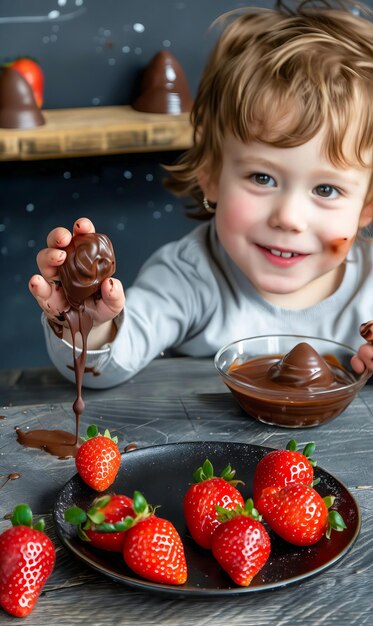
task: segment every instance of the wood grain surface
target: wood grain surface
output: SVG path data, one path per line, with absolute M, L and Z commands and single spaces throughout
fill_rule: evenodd
M 373 385 L 367 385 L 343 415 L 319 428 L 295 430 L 265 426 L 246 416 L 238 406 L 216 373 L 210 360 L 157 359 L 127 384 L 107 391 L 85 390 L 86 408 L 81 429 L 93 421 L 117 433 L 121 449 L 133 441 L 140 447 L 169 442 L 218 440 L 243 442 L 281 448 L 294 436 L 301 445 L 311 440 L 317 443 L 317 463 L 347 486 L 360 505 L 362 520 L 361 532 L 352 549 L 337 563 L 318 576 L 275 591 L 220 598 L 166 598 L 120 585 L 97 573 L 74 558 L 60 543 L 56 535 L 51 514 L 56 494 L 76 471 L 72 459 L 61 461 L 41 451 L 22 448 L 16 441 L 14 427 L 73 429 L 72 405 L 75 395 L 74 387 L 52 370 L 2 371 L 0 375 L 1 412 L 0 437 L 0 487 L 11 472 L 20 472 L 20 479 L 6 482 L 0 492 L 0 531 L 10 526 L 4 517 L 19 501 L 29 502 L 35 513 L 46 518 L 48 532 L 57 547 L 57 563 L 34 610 L 24 623 L 31 626 L 90 624 L 101 625 L 180 625 L 295 626 L 362 626 L 371 622 L 373 579 Z M 0 624 L 15 624 L 15 619 L 0 611 Z
M 129 106 L 112 106 L 108 107 L 93 107 L 70 109 L 42 110 L 45 121 L 44 125 L 29 129 L 0 129 L 0 160 L 24 160 L 123 153 L 153 151 L 184 149 L 191 145 L 192 135 L 192 128 L 189 122 L 189 114 L 185 113 L 178 115 L 140 113 Z

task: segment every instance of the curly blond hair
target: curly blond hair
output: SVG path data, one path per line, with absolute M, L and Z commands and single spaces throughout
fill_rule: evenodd
M 176 195 L 193 197 L 199 207 L 193 216 L 200 218 L 212 217 L 203 209 L 202 194 L 198 181 L 198 174 L 207 171 L 218 177 L 222 164 L 224 138 L 228 130 L 242 142 L 259 141 L 280 147 L 299 146 L 314 137 L 322 128 L 326 129 L 324 151 L 334 165 L 344 167 L 352 164 L 372 168 L 373 132 L 373 25 L 370 21 L 324 3 L 322 7 L 309 6 L 311 2 L 302 2 L 294 13 L 279 1 L 275 10 L 252 8 L 227 13 L 214 22 L 225 26 L 205 68 L 191 114 L 194 136 L 193 144 L 176 165 L 167 167 L 171 177 L 166 184 Z M 344 139 L 348 130 L 354 128 L 354 151 L 346 154 Z M 373 196 L 373 180 L 368 195 Z

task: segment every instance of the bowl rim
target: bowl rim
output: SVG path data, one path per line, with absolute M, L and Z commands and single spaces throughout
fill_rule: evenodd
M 219 366 L 218 362 L 225 350 L 245 341 L 249 341 L 268 338 L 291 338 L 305 340 L 315 340 L 335 345 L 351 352 L 351 356 L 356 355 L 357 351 L 349 345 L 329 339 L 320 337 L 294 334 L 285 333 L 285 334 L 274 333 L 274 334 L 259 335 L 243 338 L 227 343 L 218 350 L 214 358 L 214 366 L 221 376 L 227 381 L 237 387 L 255 392 L 256 393 L 264 388 L 235 379 L 226 372 Z M 357 391 L 365 384 L 373 373 L 366 369 L 360 374 L 354 373 L 358 378 L 353 383 L 330 389 L 316 389 L 309 392 L 309 397 L 339 394 L 346 390 L 353 390 L 357 386 Z M 286 400 L 287 398 L 283 396 L 283 390 L 270 389 L 266 389 L 266 395 L 276 397 L 280 395 Z M 289 394 L 293 398 L 304 397 L 305 389 L 301 390 L 293 389 Z

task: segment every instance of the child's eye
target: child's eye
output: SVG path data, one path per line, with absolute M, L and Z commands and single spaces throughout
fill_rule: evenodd
M 274 187 L 278 186 L 274 178 L 267 174 L 263 173 L 255 173 L 253 174 L 248 178 L 256 184 L 265 187 Z
M 338 189 L 330 185 L 324 184 L 320 185 L 319 185 L 313 189 L 313 193 L 321 198 L 334 199 L 340 196 L 341 195 Z

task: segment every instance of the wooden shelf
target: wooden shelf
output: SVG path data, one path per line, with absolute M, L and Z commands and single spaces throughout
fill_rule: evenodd
M 185 113 L 180 115 L 148 114 L 135 111 L 129 106 L 113 106 L 52 110 L 44 110 L 45 125 L 31 129 L 0 129 L 0 161 L 29 160 L 100 155 L 122 153 L 187 149 L 192 143 L 192 130 L 189 120 L 189 114 Z

